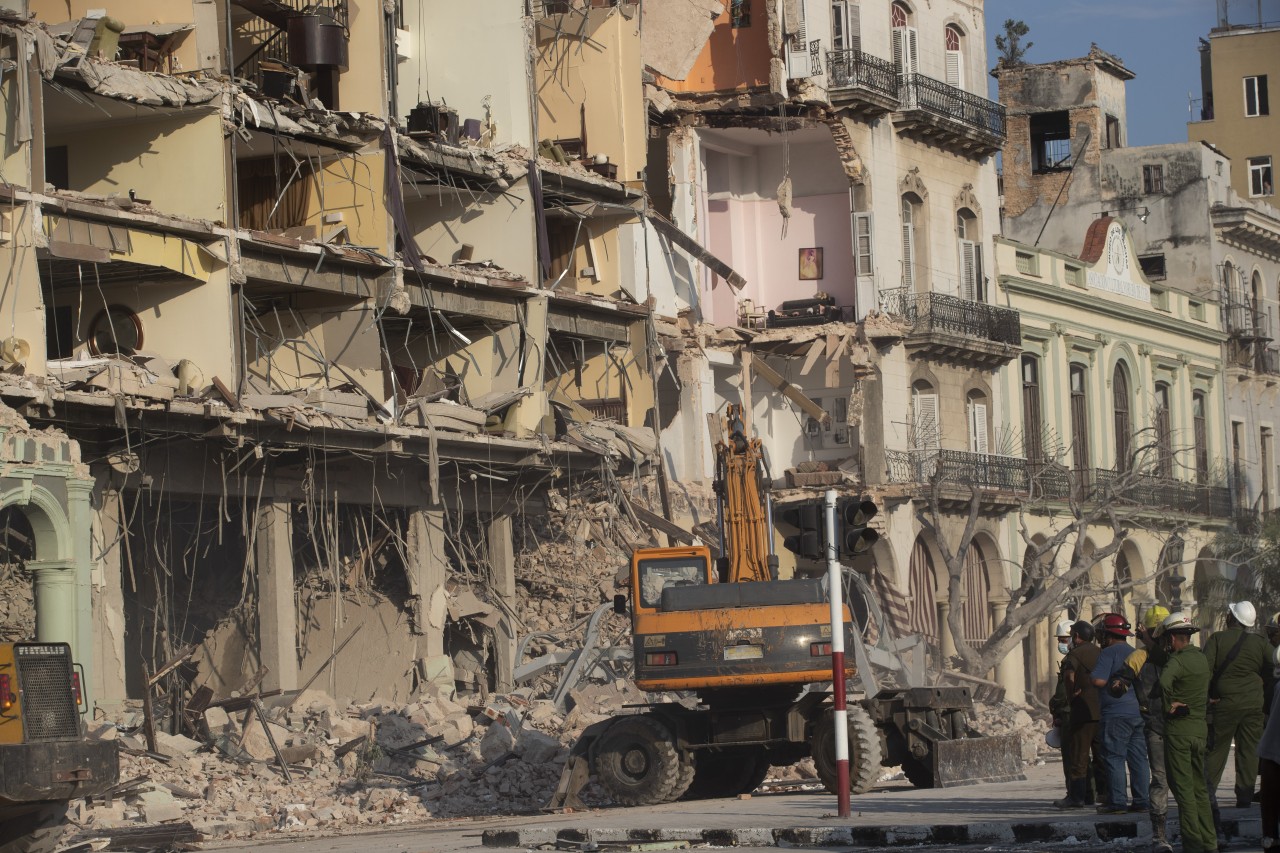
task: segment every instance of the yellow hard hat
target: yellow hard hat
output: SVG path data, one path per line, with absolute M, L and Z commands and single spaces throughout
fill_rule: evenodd
M 1157 604 L 1148 608 L 1143 618 L 1143 625 L 1149 630 L 1153 630 L 1161 625 L 1170 616 L 1170 612 L 1166 607 Z

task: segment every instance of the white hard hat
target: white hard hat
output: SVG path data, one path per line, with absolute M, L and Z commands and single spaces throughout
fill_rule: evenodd
M 1070 636 L 1073 623 L 1071 620 L 1063 620 L 1057 623 L 1055 637 L 1065 637 Z
M 1195 632 L 1199 630 L 1184 612 L 1178 611 L 1170 615 L 1163 623 L 1162 628 L 1164 633 L 1177 632 Z
M 1061 749 L 1062 744 L 1061 731 L 1058 727 L 1050 728 L 1046 733 L 1045 738 L 1046 745 L 1053 749 Z
M 1274 661 L 1276 666 L 1280 668 L 1280 645 L 1275 649 L 1274 656 Z
M 1256 623 L 1256 611 L 1254 605 L 1247 601 L 1229 603 L 1229 609 L 1233 616 L 1245 627 L 1253 627 Z

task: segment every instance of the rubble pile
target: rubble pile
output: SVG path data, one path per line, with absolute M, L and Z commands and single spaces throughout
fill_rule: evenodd
M 32 578 L 22 563 L 0 564 L 0 641 L 20 641 L 27 640 L 35 636 L 35 611 Z
M 1020 738 L 1023 763 L 1032 763 L 1036 761 L 1041 751 L 1048 751 L 1044 737 L 1049 727 L 1045 719 L 1033 716 L 1026 707 L 1007 702 L 975 704 L 972 726 L 983 735 L 992 736 L 1015 734 Z

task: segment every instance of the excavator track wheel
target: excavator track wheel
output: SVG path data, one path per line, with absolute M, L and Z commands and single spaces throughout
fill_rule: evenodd
M 56 849 L 63 830 L 68 806 L 65 801 L 47 805 L 17 817 L 0 822 L 0 853 L 50 853 Z
M 598 780 L 617 804 L 629 806 L 653 805 L 671 801 L 685 792 L 683 787 L 693 780 L 675 745 L 673 735 L 666 725 L 649 715 L 619 717 L 597 740 L 591 749 L 592 769 Z
M 866 793 L 873 788 L 880 775 L 882 752 L 880 736 L 873 719 L 861 705 L 848 705 L 847 716 L 850 774 L 850 791 L 855 794 Z M 830 793 L 838 793 L 838 768 L 835 752 L 835 735 L 834 712 L 828 711 L 816 724 L 811 744 L 812 754 L 817 773 L 824 786 Z

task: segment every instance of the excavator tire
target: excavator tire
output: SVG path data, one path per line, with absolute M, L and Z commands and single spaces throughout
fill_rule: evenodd
M 65 801 L 46 805 L 15 818 L 0 821 L 0 853 L 50 853 L 57 848 L 66 820 L 68 805 Z
M 847 716 L 851 793 L 858 794 L 866 793 L 873 788 L 880 775 L 882 751 L 879 733 L 871 717 L 863 707 L 855 704 L 847 706 Z M 838 769 L 835 754 L 835 735 L 834 712 L 828 711 L 816 724 L 811 746 L 816 771 L 824 786 L 830 793 L 838 793 Z
M 701 751 L 696 754 L 696 770 L 692 784 L 681 799 L 692 800 L 727 798 L 749 793 L 757 789 L 767 775 L 771 765 L 767 755 L 755 750 L 738 749 L 719 752 Z
M 619 717 L 592 745 L 591 764 L 597 779 L 616 803 L 627 806 L 656 805 L 676 799 L 678 786 L 687 778 L 692 781 L 681 761 L 670 730 L 655 718 L 645 715 Z

